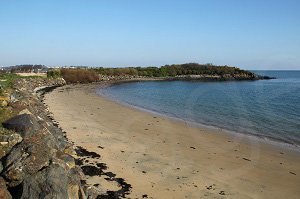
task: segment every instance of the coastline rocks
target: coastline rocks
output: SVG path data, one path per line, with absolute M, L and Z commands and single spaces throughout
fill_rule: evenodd
M 51 79 L 41 78 L 30 78 L 28 79 L 17 79 L 19 80 L 15 81 L 14 86 L 15 87 L 20 91 L 24 91 L 32 93 L 34 93 L 34 90 L 39 87 L 45 87 L 65 85 L 66 83 L 64 79 L 62 78 Z
M 0 128 L 0 198 L 37 198 L 41 199 L 48 198 L 79 198 L 86 198 L 81 183 L 84 176 L 80 168 L 75 165 L 75 160 L 73 156 L 76 154 L 71 143 L 68 142 L 63 133 L 53 121 L 49 117 L 49 113 L 43 103 L 38 99 L 39 95 L 34 95 L 37 91 L 36 87 L 49 86 L 53 88 L 66 83 L 62 79 L 58 80 L 52 79 L 21 79 L 16 81 L 14 93 L 9 105 L 17 115 L 3 123 L 4 130 Z M 50 87 L 44 87 L 44 92 Z M 10 188 L 7 190 L 6 185 Z
M 17 101 L 9 103 L 9 106 L 13 108 L 16 112 L 19 112 L 26 108 L 26 105 L 20 101 Z
M 16 131 L 22 134 L 23 138 L 23 142 L 14 148 L 7 157 L 4 163 L 6 170 L 4 173 L 5 177 L 8 179 L 9 185 L 13 187 L 18 185 L 24 180 L 25 176 L 31 175 L 37 172 L 43 168 L 48 166 L 54 157 L 55 157 L 58 150 L 63 150 L 62 146 L 56 143 L 59 143 L 55 136 L 47 129 L 37 121 L 37 119 L 32 115 L 25 114 L 23 115 L 19 115 L 13 118 L 6 122 L 4 126 L 8 128 Z
M 88 199 L 92 199 L 105 198 L 118 198 L 117 196 L 115 197 L 110 197 L 106 195 L 104 195 L 105 191 L 104 190 L 100 190 L 99 187 L 97 188 L 90 186 L 89 188 L 88 186 L 85 190 L 85 192 L 88 197 Z
M 4 128 L 15 131 L 19 133 L 23 136 L 24 138 L 26 133 L 30 133 L 33 130 L 38 128 L 37 124 L 32 115 L 28 114 L 20 114 L 22 115 L 18 115 L 6 121 L 2 124 Z
M 58 164 L 52 164 L 40 172 L 27 177 L 25 178 L 23 184 L 23 190 L 21 198 L 58 198 L 56 199 L 65 198 L 75 199 L 79 198 L 79 194 L 80 178 L 78 177 L 76 169 L 69 170 L 69 171 L 65 169 L 62 165 Z
M 19 143 L 22 142 L 23 139 L 19 134 L 15 133 L 13 134 L 8 137 L 7 142 L 8 142 L 10 146 L 14 146 Z
M 8 181 L 10 188 L 18 185 L 24 180 L 25 176 L 31 175 L 37 172 L 43 168 L 49 165 L 50 159 L 53 152 L 50 147 L 45 144 L 40 138 L 32 138 L 36 144 L 29 143 L 25 141 L 20 145 L 16 149 L 15 147 L 7 157 L 6 161 L 4 163 L 5 170 L 4 175 Z M 26 145 L 29 144 L 29 146 Z
M 0 136 L 0 159 L 8 154 L 15 145 L 23 141 L 22 137 L 18 134 L 14 133 L 10 134 L 6 134 L 6 135 L 1 133 Z

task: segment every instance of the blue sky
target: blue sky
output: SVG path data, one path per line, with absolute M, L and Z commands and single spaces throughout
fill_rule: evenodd
M 161 65 L 177 63 L 195 62 L 237 66 L 246 69 L 300 69 L 300 0 L 171 0 L 25 0 L 12 0 L 8 1 L 0 0 L 0 66 L 22 64 L 71 65 L 110 66 L 108 67 Z

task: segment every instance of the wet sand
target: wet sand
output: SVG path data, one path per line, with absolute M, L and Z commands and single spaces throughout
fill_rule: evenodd
M 86 182 L 97 187 L 102 192 L 119 190 L 120 179 L 124 180 L 122 187 L 126 190 L 131 184 L 130 194 L 125 197 L 132 198 L 262 198 L 300 198 L 300 153 L 286 148 L 269 144 L 244 136 L 225 133 L 221 130 L 204 128 L 196 128 L 186 123 L 174 120 L 121 105 L 96 95 L 94 91 L 95 85 L 82 85 L 80 86 L 67 86 L 59 88 L 45 95 L 45 101 L 58 124 L 66 133 L 68 139 L 78 146 L 100 155 L 100 157 L 92 155 L 78 162 L 84 166 L 99 165 L 100 170 L 98 175 L 87 176 Z

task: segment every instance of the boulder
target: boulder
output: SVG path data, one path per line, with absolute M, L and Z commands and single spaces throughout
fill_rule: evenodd
M 26 133 L 29 133 L 34 130 L 38 129 L 38 126 L 36 120 L 35 120 L 33 115 L 27 114 L 20 114 L 22 115 L 18 115 L 6 121 L 2 124 L 4 128 L 11 130 L 13 130 L 19 133 L 23 136 L 24 138 Z
M 26 176 L 32 175 L 38 172 L 45 167 L 49 166 L 51 163 L 55 162 L 66 165 L 69 169 L 75 166 L 74 159 L 69 155 L 64 153 L 65 148 L 67 145 L 67 140 L 63 136 L 60 130 L 52 125 L 48 126 L 44 120 L 38 119 L 39 115 L 23 114 L 24 115 L 19 115 L 5 122 L 4 125 L 7 128 L 12 129 L 20 133 L 23 137 L 23 141 L 12 149 L 5 159 L 4 164 L 5 170 L 4 175 L 7 180 L 10 187 L 15 187 L 22 183 L 22 182 Z
M 100 197 L 98 196 L 102 196 L 104 198 L 119 198 L 117 197 L 110 197 L 105 195 L 106 191 L 104 190 L 102 190 L 93 186 L 89 186 L 85 188 L 85 194 L 88 198 L 89 199 L 96 199 Z
M 37 172 L 44 167 L 48 166 L 51 160 L 56 148 L 54 142 L 56 140 L 46 139 L 43 138 L 52 136 L 48 134 L 48 135 L 42 131 L 30 137 L 26 137 L 22 143 L 12 149 L 12 150 L 8 155 L 5 162 L 4 161 L 4 166 L 6 170 L 4 174 L 9 183 L 9 186 L 13 187 L 19 185 L 23 181 L 25 176 L 33 174 Z
M 29 198 L 42 199 L 79 199 L 80 182 L 80 178 L 77 177 L 77 173 L 76 169 L 66 170 L 63 165 L 57 164 L 51 164 L 51 165 L 39 172 L 33 175 L 28 176 L 24 179 L 23 184 L 23 191 L 21 199 Z

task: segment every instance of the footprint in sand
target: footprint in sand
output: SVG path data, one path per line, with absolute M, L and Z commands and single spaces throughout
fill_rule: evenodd
M 205 186 L 207 190 L 215 190 L 215 186 L 217 185 L 213 184 L 212 185 L 206 186 Z
M 225 195 L 225 191 L 220 191 L 219 194 L 221 195 Z
M 252 160 L 245 158 L 243 158 L 243 159 L 243 160 L 250 161 Z
M 289 173 L 293 175 L 296 175 L 296 173 L 290 171 Z

